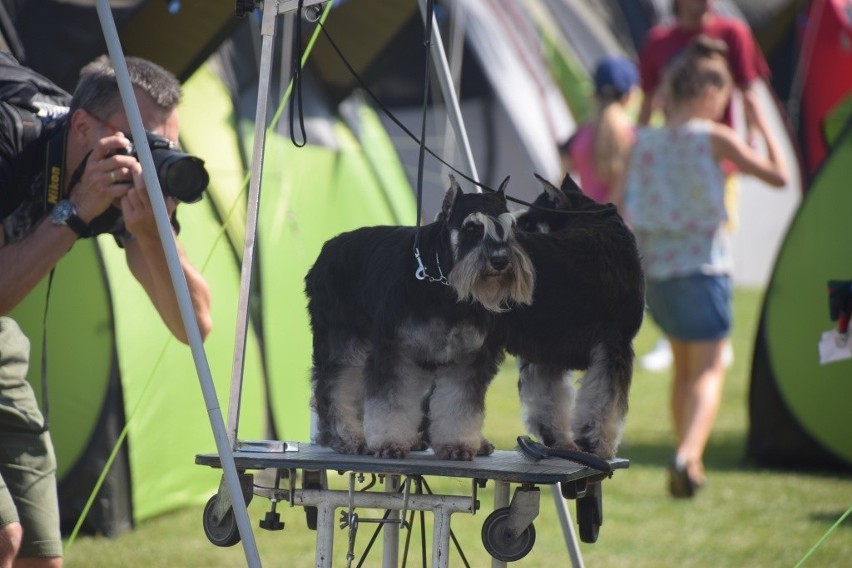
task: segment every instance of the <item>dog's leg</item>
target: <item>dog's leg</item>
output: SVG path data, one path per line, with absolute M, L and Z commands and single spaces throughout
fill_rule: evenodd
M 633 353 L 631 345 L 616 346 L 599 344 L 592 350 L 590 366 L 582 379 L 577 401 L 577 411 L 574 418 L 573 428 L 576 443 L 582 450 L 590 452 L 603 458 L 614 458 L 620 441 L 628 405 L 628 395 L 632 374 Z
M 364 402 L 364 430 L 366 442 L 369 451 L 379 457 L 392 458 L 404 458 L 412 448 L 419 448 L 421 443 L 420 427 L 423 421 L 423 400 L 428 394 L 433 381 L 432 373 L 425 370 L 413 363 L 385 350 L 381 353 L 374 352 L 365 370 L 366 390 Z
M 485 392 L 492 376 L 487 376 L 475 365 L 454 365 L 443 366 L 430 399 L 430 423 L 429 436 L 436 455 L 441 459 L 460 460 L 471 460 L 477 455 L 487 455 L 493 452 L 494 447 L 481 433 L 484 419 Z
M 318 421 L 317 443 L 345 454 L 366 454 L 366 447 L 362 417 L 364 393 L 364 364 L 367 354 L 367 347 L 362 343 L 351 339 L 328 342 L 332 349 L 325 349 L 326 345 L 318 345 L 318 334 L 314 336 L 314 366 L 312 370 L 313 396 L 312 404 L 317 413 Z
M 570 372 L 558 367 L 538 365 L 519 359 L 518 364 L 520 369 L 518 386 L 521 401 L 524 424 L 530 433 L 536 436 L 547 446 L 563 449 L 576 449 L 571 430 L 571 418 L 574 401 L 574 389 L 571 381 Z

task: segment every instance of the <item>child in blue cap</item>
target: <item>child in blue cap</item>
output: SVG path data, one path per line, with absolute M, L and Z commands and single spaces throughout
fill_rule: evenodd
M 638 71 L 634 63 L 622 56 L 607 55 L 601 58 L 595 67 L 594 76 L 596 110 L 594 118 L 589 122 L 580 125 L 563 150 L 563 166 L 566 171 L 577 174 L 579 184 L 588 196 L 601 203 L 618 202 L 629 153 L 634 139 L 635 127 L 627 112 L 627 106 L 639 81 Z

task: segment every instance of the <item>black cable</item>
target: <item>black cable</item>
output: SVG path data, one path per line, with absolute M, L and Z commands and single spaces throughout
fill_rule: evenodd
M 416 228 L 420 228 L 422 211 L 422 197 L 426 142 L 426 121 L 429 101 L 430 51 L 432 31 L 433 7 L 433 0 L 427 0 L 426 11 L 426 21 L 424 42 L 425 52 L 423 100 L 421 119 L 421 135 L 419 147 L 417 181 Z M 413 247 L 415 254 L 419 260 L 419 230 L 415 234 Z
M 493 188 L 472 178 L 446 161 L 433 151 L 419 138 L 399 120 L 373 92 L 347 59 L 340 48 L 335 42 L 321 21 L 316 22 L 330 45 L 349 72 L 363 90 L 384 114 L 404 133 L 422 148 L 421 153 L 425 151 L 439 162 L 470 183 L 486 191 L 497 192 Z M 588 211 L 564 210 L 541 206 L 516 198 L 506 195 L 507 200 L 536 210 L 564 214 L 588 214 L 609 213 L 615 210 L 614 206 Z M 421 200 L 418 193 L 418 225 L 420 220 L 420 212 Z M 427 55 L 427 68 L 429 59 Z
M 48 374 L 47 376 L 48 363 L 47 334 L 48 330 L 47 326 L 48 310 L 55 268 L 55 266 L 51 270 L 48 277 L 47 288 L 43 317 L 42 332 L 41 375 L 41 391 L 43 423 L 43 431 L 48 431 L 49 427 L 49 407 L 48 384 Z
M 307 142 L 304 120 L 301 65 L 302 54 L 301 37 L 302 39 L 301 27 L 303 4 L 303 0 L 299 0 L 297 9 L 295 15 L 294 32 L 293 37 L 291 59 L 293 87 L 293 97 L 290 102 L 289 109 L 289 121 L 290 137 L 292 142 L 295 146 L 300 148 L 305 146 Z M 295 130 L 295 114 L 296 106 L 298 106 L 298 111 L 299 125 L 302 139 L 301 143 L 297 142 Z

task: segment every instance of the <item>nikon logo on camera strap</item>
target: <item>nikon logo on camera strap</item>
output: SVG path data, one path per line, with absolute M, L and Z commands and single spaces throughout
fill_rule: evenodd
M 45 161 L 45 197 L 46 203 L 52 206 L 56 204 L 60 199 L 62 190 L 65 168 L 65 153 L 67 128 L 63 128 L 48 140 Z

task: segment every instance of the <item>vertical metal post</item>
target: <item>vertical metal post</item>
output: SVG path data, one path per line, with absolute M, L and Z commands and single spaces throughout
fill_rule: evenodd
M 400 510 L 390 509 L 388 516 L 388 523 L 383 525 L 383 565 L 386 568 L 396 568 L 398 565 L 399 551 L 399 537 L 400 525 L 394 521 L 400 519 Z M 399 492 L 400 484 L 400 475 L 388 475 L 385 477 L 385 492 L 395 494 Z
M 448 556 L 449 552 L 451 515 L 452 511 L 445 507 L 437 507 L 434 512 L 433 519 L 433 535 L 432 566 L 435 568 L 447 568 L 449 564 Z
M 255 119 L 255 130 L 247 208 L 245 239 L 241 270 L 241 280 L 237 316 L 235 344 L 232 369 L 228 419 L 228 427 L 229 437 L 232 447 L 236 445 L 245 359 L 245 350 L 250 314 L 250 304 L 258 216 L 265 146 L 267 110 L 278 8 L 278 0 L 264 0 L 261 28 L 262 39 L 258 91 Z
M 455 90 L 452 84 L 452 78 L 443 46 L 441 34 L 435 17 L 432 14 L 432 32 L 430 53 L 435 66 L 439 82 L 448 112 L 448 118 L 454 130 L 456 137 L 460 144 L 469 174 L 472 179 L 479 181 L 478 175 L 464 124 Z M 426 12 L 426 0 L 418 0 L 424 22 L 428 16 Z M 477 187 L 477 192 L 482 190 Z
M 333 546 L 335 524 L 335 520 L 334 516 L 336 507 L 332 502 L 324 501 L 317 505 L 318 512 L 316 541 L 315 564 L 315 568 L 331 568 L 332 564 Z
M 176 245 L 171 229 L 167 210 L 150 149 L 146 143 L 137 145 L 147 191 L 149 196 L 184 326 L 192 353 L 225 478 L 233 507 L 234 514 L 249 566 L 257 568 L 261 565 L 244 498 L 209 366 L 184 275 L 181 267 Z M 137 140 L 146 140 L 145 131 L 113 17 L 107 0 L 97 0 L 96 7 L 104 37 L 116 76 L 119 89 L 133 138 Z

